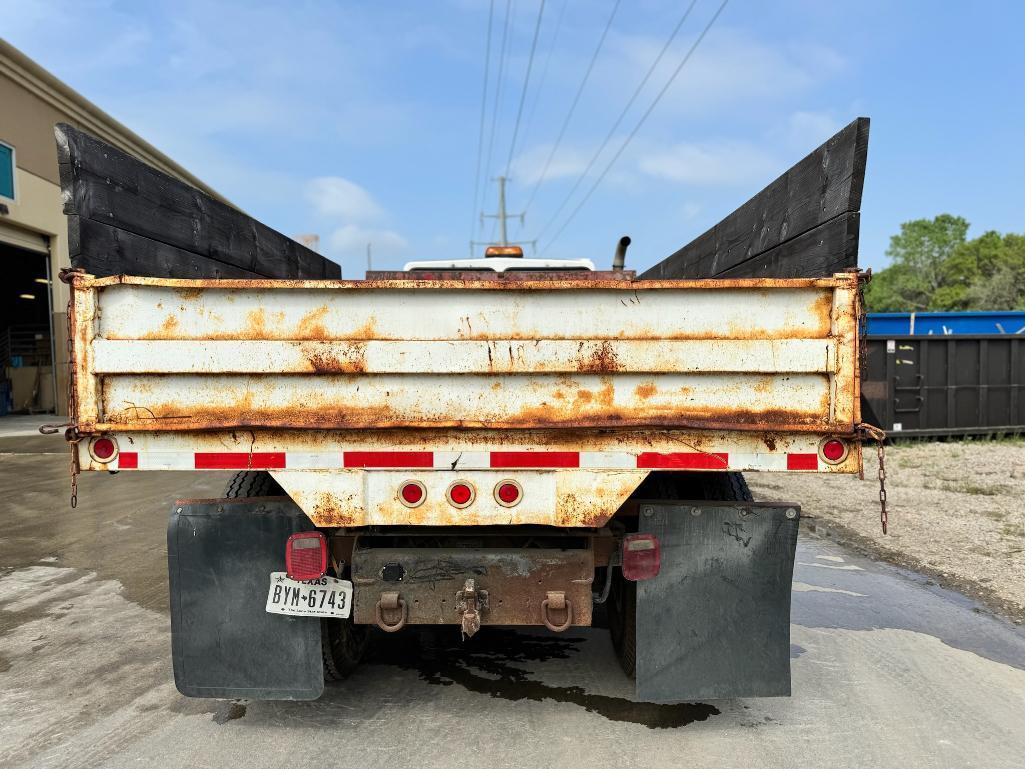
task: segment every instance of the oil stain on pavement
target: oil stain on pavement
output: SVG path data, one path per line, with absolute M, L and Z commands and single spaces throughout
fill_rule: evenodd
M 586 639 L 578 637 L 552 637 L 496 628 L 486 628 L 473 638 L 461 643 L 437 643 L 437 633 L 412 634 L 402 637 L 389 637 L 374 645 L 374 655 L 367 663 L 392 665 L 404 670 L 415 670 L 425 683 L 442 686 L 458 685 L 471 692 L 511 701 L 551 702 L 574 705 L 613 721 L 639 724 L 652 729 L 680 727 L 721 714 L 716 707 L 702 703 L 658 704 L 633 701 L 625 698 L 587 692 L 581 686 L 555 686 L 538 679 L 524 664 L 570 659 L 579 652 Z M 446 626 L 444 635 L 450 638 L 453 629 Z

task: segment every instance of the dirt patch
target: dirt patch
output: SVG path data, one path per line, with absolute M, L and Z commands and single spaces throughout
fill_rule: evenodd
M 807 524 L 872 555 L 935 577 L 940 583 L 968 593 L 1018 622 L 1025 623 L 1025 440 L 913 443 L 888 446 L 886 454 L 890 534 L 885 536 L 880 531 L 876 452 L 865 450 L 865 482 L 855 476 L 751 473 L 745 475 L 756 499 L 800 502 Z

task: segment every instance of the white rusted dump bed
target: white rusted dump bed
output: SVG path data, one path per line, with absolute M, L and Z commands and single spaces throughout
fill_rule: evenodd
M 77 427 L 82 435 L 114 437 L 120 453 L 112 462 L 97 462 L 88 440 L 80 444 L 83 469 L 267 469 L 319 525 L 531 523 L 597 525 L 607 520 L 649 471 L 658 469 L 858 471 L 861 454 L 853 437 L 858 419 L 858 276 L 842 273 L 828 279 L 671 281 L 569 279 L 537 281 L 208 281 L 74 276 L 72 317 Z M 481 490 L 469 509 L 455 511 L 433 492 L 460 476 Z M 524 502 L 511 509 L 488 502 L 493 480 L 511 475 L 524 486 Z M 401 504 L 394 491 L 407 476 L 428 484 L 428 500 L 414 509 Z M 844 460 L 830 464 L 819 453 L 819 442 L 830 435 L 851 440 Z

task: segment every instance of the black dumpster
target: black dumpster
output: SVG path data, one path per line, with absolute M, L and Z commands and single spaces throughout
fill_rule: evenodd
M 862 382 L 862 394 L 867 404 L 865 420 L 876 423 L 895 438 L 903 436 L 932 436 L 936 437 L 1025 433 L 1025 335 L 871 336 L 867 338 L 867 363 Z

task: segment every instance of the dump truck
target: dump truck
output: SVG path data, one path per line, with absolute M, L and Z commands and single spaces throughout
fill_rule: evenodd
M 815 256 L 791 268 L 829 273 L 791 276 L 733 274 L 678 278 L 596 267 L 587 260 L 527 260 L 517 248 L 497 248 L 479 259 L 418 261 L 359 280 L 223 274 L 244 268 L 224 258 L 247 248 L 242 229 L 193 227 L 185 247 L 166 237 L 162 275 L 94 274 L 110 266 L 110 254 L 87 241 L 129 243 L 158 229 L 138 202 L 154 190 L 193 216 L 213 217 L 209 204 L 186 205 L 170 179 L 147 187 L 148 169 L 104 196 L 96 191 L 112 177 L 88 170 L 88 138 L 67 126 L 58 129 L 65 193 L 81 259 L 63 276 L 69 286 L 70 428 L 76 472 L 235 471 L 222 499 L 179 499 L 170 511 L 167 540 L 174 676 L 185 696 L 310 700 L 357 667 L 375 633 L 449 632 L 470 643 L 496 625 L 559 633 L 591 626 L 602 614 L 625 672 L 635 678 L 637 699 L 655 702 L 789 694 L 790 587 L 801 511 L 797 501 L 753 501 L 742 473 L 858 473 L 862 470 L 860 388 L 864 277 L 822 229 L 803 252 L 786 239 L 740 262 L 757 271 L 780 261 L 780 248 Z M 836 178 L 843 135 L 801 162 Z M 194 278 L 199 257 L 213 257 L 220 273 Z M 849 210 L 820 224 L 849 233 Z M 89 221 L 125 229 L 103 240 Z M 136 161 L 116 156 L 122 172 Z

